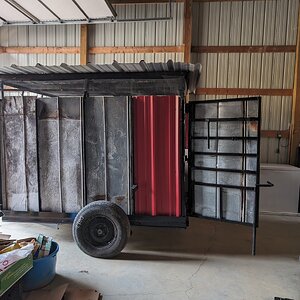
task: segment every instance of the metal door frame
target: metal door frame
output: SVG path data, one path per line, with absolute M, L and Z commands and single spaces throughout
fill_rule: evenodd
M 252 254 L 255 255 L 256 249 L 256 230 L 259 224 L 259 197 L 260 175 L 260 147 L 261 115 L 261 97 L 250 97 L 246 98 L 238 98 L 200 101 L 193 101 L 188 103 L 189 122 L 188 127 L 188 174 L 188 214 L 192 217 L 196 217 L 218 221 L 243 225 L 252 227 Z M 242 174 L 256 174 L 256 186 L 252 188 L 244 186 L 230 186 L 214 184 L 200 184 L 202 185 L 216 187 L 234 188 L 245 191 L 247 190 L 251 190 L 255 192 L 254 210 L 253 217 L 253 223 L 233 221 L 222 218 L 222 205 L 220 205 L 220 213 L 219 211 L 220 218 L 216 218 L 203 216 L 194 212 L 195 210 L 195 198 L 194 189 L 195 183 L 192 179 L 192 168 L 194 168 L 195 160 L 195 154 L 210 154 L 218 156 L 221 154 L 217 152 L 217 148 L 215 152 L 198 152 L 192 151 L 192 142 L 194 139 L 192 135 L 193 130 L 192 125 L 197 119 L 195 117 L 195 108 L 198 103 L 223 103 L 237 101 L 242 101 L 244 110 L 245 103 L 250 100 L 258 100 L 258 115 L 256 118 L 252 117 L 245 117 L 245 111 L 243 111 L 243 118 L 228 118 L 228 120 L 224 120 L 221 122 L 232 121 L 239 121 L 243 122 L 243 136 L 235 139 L 236 138 L 229 137 L 226 139 L 235 140 L 257 140 L 257 154 L 243 153 L 222 153 L 221 155 L 241 157 L 243 158 L 242 166 L 243 166 L 242 171 L 231 169 L 233 170 L 227 169 L 227 171 L 236 172 Z M 250 121 L 254 121 L 257 122 L 257 137 L 246 137 L 245 134 L 246 122 Z M 250 172 L 245 169 L 245 157 L 256 157 L 256 171 Z M 211 168 L 200 167 L 198 168 L 204 170 L 217 171 L 221 169 L 217 168 Z M 218 118 L 212 118 L 216 123 L 216 129 L 219 123 Z M 247 201 L 243 192 L 242 203 Z M 213 139 L 218 139 L 218 133 Z M 216 112 L 219 113 L 219 104 Z M 245 184 L 246 176 L 242 183 Z M 226 171 L 222 168 L 221 171 Z M 209 132 L 208 134 L 208 140 L 209 138 Z M 202 140 L 205 140 L 204 136 Z M 220 202 L 222 204 L 222 198 Z

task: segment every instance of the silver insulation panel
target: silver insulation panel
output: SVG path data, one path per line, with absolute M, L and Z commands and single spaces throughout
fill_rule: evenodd
M 41 98 L 17 96 L 19 97 L 7 97 L 3 100 L 1 108 L 1 127 L 2 145 L 1 149 L 2 165 L 3 209 L 8 209 L 14 211 L 44 211 L 73 213 L 78 212 L 85 204 L 95 200 L 104 199 L 115 202 L 128 212 L 129 186 L 129 160 L 128 111 L 129 103 L 127 97 L 94 97 L 85 99 L 77 97 Z

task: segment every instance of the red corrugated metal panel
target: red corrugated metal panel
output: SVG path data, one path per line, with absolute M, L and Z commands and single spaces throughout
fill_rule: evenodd
M 189 129 L 189 116 L 187 112 L 185 115 L 185 149 L 188 149 L 188 145 Z
M 134 182 L 137 186 L 135 194 L 135 214 L 155 216 L 160 215 L 181 217 L 181 191 L 180 168 L 180 146 L 179 123 L 180 117 L 179 102 L 179 98 L 175 96 L 140 96 L 133 98 L 133 109 L 134 131 L 133 135 L 134 141 Z

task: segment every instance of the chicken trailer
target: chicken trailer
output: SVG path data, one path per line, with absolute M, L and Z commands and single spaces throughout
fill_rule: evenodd
M 170 61 L 166 63 L 114 63 L 110 65 L 89 64 L 73 66 L 65 64 L 58 66 L 45 66 L 38 64 L 33 67 L 12 66 L 0 68 L 1 94 L 1 205 L 5 220 L 61 223 L 73 221 L 73 237 L 80 249 L 92 257 L 112 258 L 123 250 L 131 232 L 130 225 L 186 228 L 190 217 L 198 217 L 247 225 L 252 229 L 252 253 L 255 254 L 259 206 L 260 127 L 261 105 L 260 97 L 202 101 L 185 101 L 188 94 L 194 92 L 199 82 L 201 66 Z M 23 93 L 16 97 L 12 92 Z

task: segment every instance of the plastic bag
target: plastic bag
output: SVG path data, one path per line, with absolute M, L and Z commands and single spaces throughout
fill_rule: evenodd
M 1 254 L 0 255 L 0 272 L 4 271 L 5 269 L 17 261 L 25 258 L 30 254 L 31 254 L 34 248 L 34 246 L 33 244 L 29 244 L 19 249 L 13 250 L 9 252 Z

